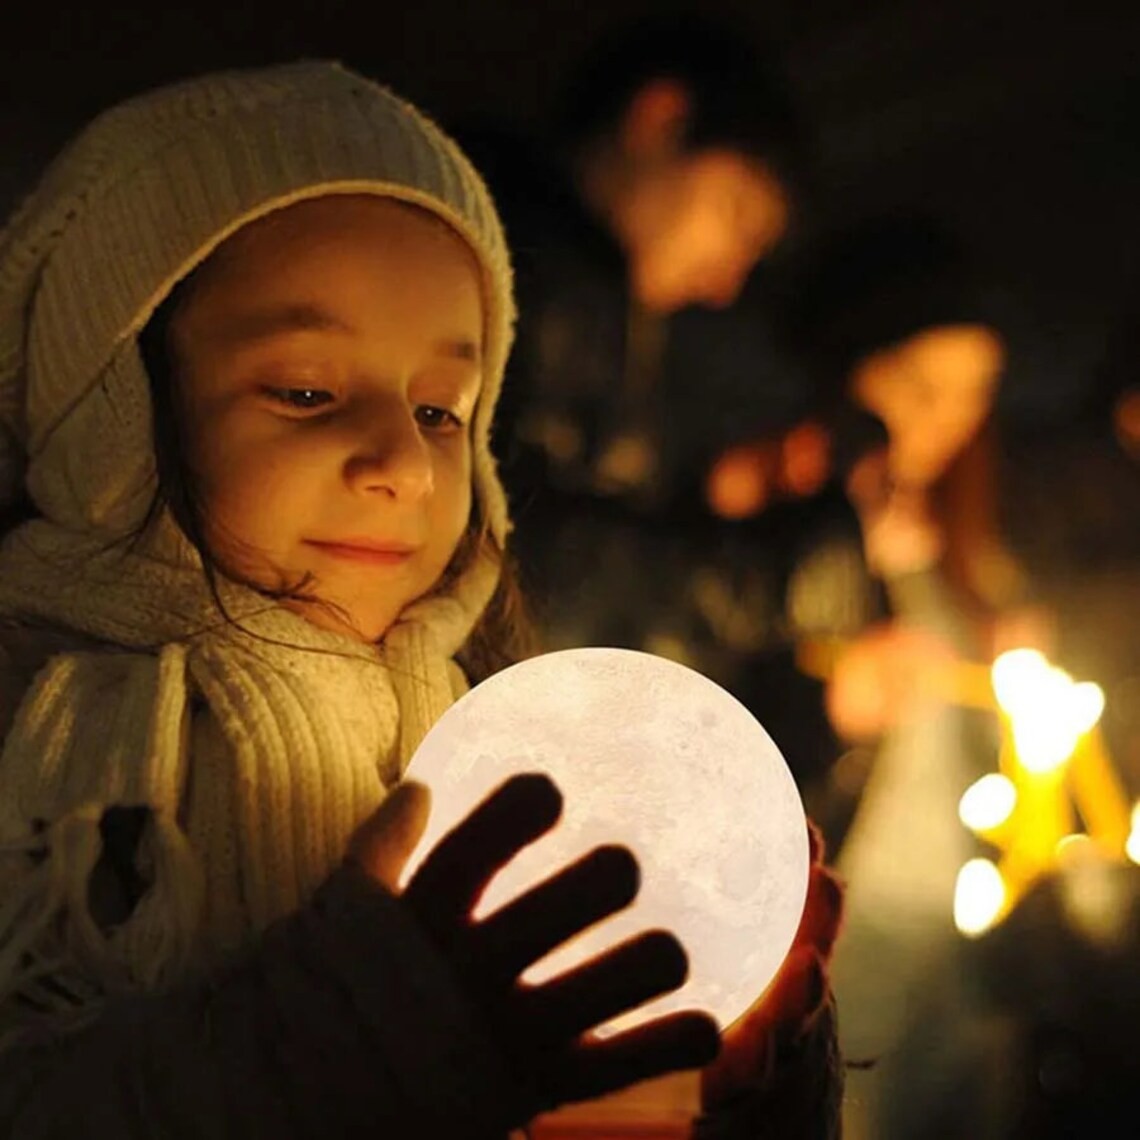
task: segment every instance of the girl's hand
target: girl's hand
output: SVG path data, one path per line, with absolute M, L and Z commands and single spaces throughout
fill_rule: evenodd
M 450 963 L 496 1046 L 537 1095 L 536 1112 L 577 1100 L 590 1099 L 660 1074 L 707 1064 L 720 1048 L 714 1020 L 697 1012 L 673 1014 L 613 1037 L 597 1040 L 589 1031 L 624 1011 L 678 987 L 685 979 L 688 961 L 678 940 L 664 931 L 647 932 L 542 985 L 530 986 L 518 980 L 528 967 L 574 935 L 631 903 L 638 890 L 640 873 L 631 852 L 621 847 L 600 847 L 486 918 L 476 922 L 470 915 L 491 878 L 521 850 L 553 827 L 561 812 L 561 795 L 549 779 L 536 775 L 509 779 L 436 846 L 403 892 L 403 899 Z M 419 840 L 427 820 L 429 795 L 423 786 L 407 783 L 397 788 L 352 840 L 349 857 L 395 894 L 402 867 Z
M 694 1128 L 694 1140 L 778 1138 L 782 1140 L 828 1140 L 839 1135 L 839 1110 L 844 1077 L 837 1044 L 835 1011 L 827 980 L 828 965 L 841 922 L 844 893 L 839 882 L 823 863 L 823 843 L 818 831 L 809 823 L 812 862 L 805 910 L 792 946 L 776 978 L 752 1008 L 725 1033 L 720 1057 L 702 1073 L 701 1089 L 702 1116 Z

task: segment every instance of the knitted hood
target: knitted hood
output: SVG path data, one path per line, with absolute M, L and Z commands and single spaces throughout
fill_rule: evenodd
M 493 533 L 502 540 L 507 528 L 505 502 L 487 447 L 489 426 L 511 340 L 514 315 L 509 261 L 501 227 L 484 184 L 455 145 L 418 111 L 389 92 L 337 64 L 316 62 L 213 75 L 180 83 L 125 102 L 95 119 L 60 156 L 0 237 L 0 507 L 12 501 L 24 481 L 41 515 L 72 529 L 122 531 L 140 523 L 154 486 L 148 388 L 135 345 L 135 336 L 171 289 L 233 232 L 259 216 L 302 199 L 337 193 L 372 193 L 413 203 L 441 217 L 471 245 L 483 270 L 486 318 L 485 381 L 474 425 L 475 489 Z

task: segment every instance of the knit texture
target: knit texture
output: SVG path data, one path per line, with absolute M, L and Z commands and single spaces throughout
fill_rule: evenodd
M 0 754 L 0 1003 L 19 991 L 44 1006 L 90 1009 L 107 993 L 161 987 L 242 947 L 274 920 L 302 905 L 341 858 L 347 838 L 400 775 L 425 732 L 466 685 L 453 657 L 469 636 L 498 582 L 498 560 L 481 553 L 448 590 L 411 603 L 376 647 L 324 632 L 253 591 L 222 581 L 228 623 L 209 595 L 199 556 L 167 515 L 140 546 L 118 542 L 142 521 L 156 486 L 149 391 L 136 336 L 170 290 L 228 236 L 253 219 L 301 199 L 340 193 L 375 194 L 413 203 L 438 215 L 467 241 L 482 267 L 485 322 L 484 381 L 472 426 L 474 494 L 483 518 L 501 546 L 508 531 L 506 504 L 489 447 L 490 426 L 515 319 L 503 233 L 485 187 L 455 145 L 421 114 L 384 89 L 332 63 L 303 63 L 194 79 L 130 101 L 97 118 L 59 158 L 0 238 L 0 504 L 27 488 L 40 517 L 9 534 L 0 550 L 0 617 L 75 631 L 108 649 L 57 654 L 34 676 Z M 112 805 L 150 807 L 137 868 L 150 887 L 128 920 L 108 932 L 89 913 L 87 884 L 102 849 L 100 821 Z

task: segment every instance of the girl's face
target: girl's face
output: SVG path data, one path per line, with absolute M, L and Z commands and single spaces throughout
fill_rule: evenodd
M 267 588 L 280 589 L 310 578 L 304 591 L 332 607 L 296 600 L 285 602 L 318 625 L 373 641 L 382 636 L 404 606 L 435 586 L 455 550 L 471 515 L 471 421 L 482 381 L 482 304 L 478 267 L 467 245 L 435 217 L 391 200 L 364 196 L 330 196 L 287 207 L 240 230 L 205 264 L 171 322 L 171 345 L 191 471 L 196 481 L 207 541 L 223 569 Z
M 868 356 L 856 366 L 851 379 L 853 396 L 859 405 L 878 416 L 887 430 L 890 473 L 896 481 L 921 489 L 937 481 L 981 427 L 991 410 L 1004 360 L 1003 341 L 989 328 L 978 325 L 950 325 L 926 329 L 902 342 Z

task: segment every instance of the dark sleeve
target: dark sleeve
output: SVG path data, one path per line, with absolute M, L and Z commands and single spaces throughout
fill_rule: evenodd
M 530 1109 L 495 1050 L 482 1038 L 446 964 L 402 905 L 355 868 L 344 867 L 332 875 L 307 908 L 270 928 L 253 953 L 223 973 L 164 994 L 112 999 L 92 1024 L 50 1041 L 10 1042 L 0 1056 L 0 1133 L 15 1140 L 85 1137 L 125 1138 L 316 1137 L 500 1137 L 529 1117 Z

